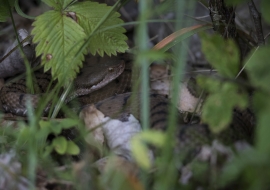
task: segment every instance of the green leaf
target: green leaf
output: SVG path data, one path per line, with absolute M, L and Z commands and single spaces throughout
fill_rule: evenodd
M 261 161 L 261 159 L 256 159 L 259 158 L 257 152 L 253 149 L 249 149 L 249 150 L 241 152 L 239 156 L 235 157 L 229 162 L 225 165 L 222 171 L 224 172 L 220 173 L 220 179 L 216 181 L 219 183 L 217 183 L 219 187 L 225 187 L 233 181 L 235 181 L 244 171 L 246 169 L 252 165 L 254 161 Z
M 47 132 L 54 133 L 56 135 L 60 134 L 63 129 L 68 129 L 77 125 L 78 125 L 78 120 L 68 118 L 57 121 L 55 120 L 45 121 L 41 120 L 39 123 L 41 129 L 46 129 L 49 131 Z
M 266 22 L 267 21 L 270 25 L 270 10 L 269 12 L 270 8 L 270 1 L 268 0 L 262 0 L 261 5 L 261 9 L 262 15 Z
M 56 11 L 48 11 L 41 15 L 36 18 L 36 20 L 33 24 L 34 28 L 32 31 L 32 35 L 34 35 L 33 42 L 38 44 L 36 48 L 36 52 L 37 56 L 42 55 L 41 59 L 44 66 L 44 70 L 47 71 L 51 68 L 51 72 L 54 79 L 58 78 L 59 82 L 68 82 L 76 77 L 76 73 L 80 70 L 79 69 L 82 65 L 82 61 L 84 57 L 82 52 L 77 60 L 72 60 L 75 56 L 79 49 L 82 45 L 86 36 L 82 28 L 73 20 L 60 12 Z
M 139 57 L 140 56 L 144 57 L 143 56 L 147 57 L 150 61 L 148 62 L 152 62 L 162 60 L 167 60 L 172 58 L 172 55 L 166 52 L 164 52 L 153 50 L 148 50 L 150 51 L 146 51 L 141 53 L 137 55 Z
M 270 79 L 269 70 L 270 70 L 269 57 L 270 48 L 269 46 L 265 46 L 263 47 L 259 47 L 256 51 L 251 53 L 251 55 L 246 64 L 246 68 L 250 79 L 253 86 L 254 85 L 255 87 L 259 87 L 270 92 L 270 87 L 269 83 Z
M 62 10 L 66 8 L 73 0 L 42 0 L 43 2 L 52 7 L 56 10 Z
M 202 121 L 208 124 L 212 132 L 217 133 L 221 132 L 223 130 L 228 126 L 232 119 L 232 112 L 235 106 L 242 108 L 246 107 L 248 103 L 248 99 L 246 94 L 243 93 L 241 94 L 238 89 L 236 85 L 229 83 L 224 83 L 219 85 L 221 86 L 213 85 L 211 84 L 216 84 L 216 81 L 213 79 L 208 79 L 207 84 L 209 87 L 207 88 L 213 88 L 209 86 L 216 86 L 215 93 L 213 89 L 211 94 L 209 94 L 204 103 L 202 111 Z
M 44 156 L 46 156 L 50 155 L 53 150 L 54 150 L 54 146 L 53 145 L 49 145 L 45 147 L 45 151 L 43 153 Z
M 26 144 L 29 140 L 29 139 L 31 136 L 31 132 L 29 127 L 25 126 L 21 128 L 19 134 L 17 141 L 18 146 L 19 145 Z
M 51 132 L 51 128 L 50 128 L 51 126 L 49 122 L 47 121 L 40 120 L 39 123 L 40 128 L 37 135 L 35 136 L 38 138 L 47 138 L 47 137 Z
M 61 136 L 60 137 L 56 137 L 53 141 L 52 144 L 56 152 L 62 155 L 66 152 L 67 148 L 68 141 L 67 141 L 65 137 Z
M 147 170 L 150 169 L 151 165 L 150 155 L 149 154 L 149 150 L 146 144 L 144 143 L 149 143 L 156 146 L 160 147 L 164 145 L 165 141 L 165 134 L 159 131 L 146 131 L 134 136 L 131 141 L 131 148 L 134 158 L 136 161 L 142 168 Z
M 72 141 L 67 141 L 67 146 L 66 153 L 72 155 L 78 155 L 80 152 L 80 150 L 78 146 Z
M 222 169 L 219 175 L 219 179 L 216 180 L 217 184 L 216 189 L 225 189 L 228 187 L 234 187 L 230 186 L 237 181 L 238 187 L 243 187 L 238 189 L 247 189 L 252 190 L 263 189 L 267 189 L 269 186 L 269 175 L 270 177 L 269 168 L 269 155 L 256 150 L 249 146 L 249 149 L 243 151 L 238 151 L 237 156 L 233 157 Z M 263 175 L 259 174 L 263 173 Z M 233 189 L 235 188 L 230 188 Z
M 257 92 L 253 95 L 253 99 L 255 110 L 257 122 L 256 139 L 256 146 L 258 149 L 258 150 L 263 152 L 270 153 L 269 139 L 270 129 L 270 119 L 269 115 L 270 111 L 270 104 L 269 93 L 265 93 Z
M 118 52 L 125 52 L 128 48 L 128 47 L 125 41 L 128 38 L 123 34 L 126 30 L 122 27 L 118 26 L 114 27 L 116 25 L 121 24 L 124 22 L 119 18 L 120 14 L 116 12 L 110 16 L 100 27 L 98 31 L 91 37 L 91 42 L 88 46 L 88 50 L 94 55 L 97 53 L 102 56 L 104 55 L 104 52 L 109 55 L 113 54 L 114 56 Z M 104 4 L 99 4 L 95 2 L 90 2 L 88 1 L 86 2 L 77 3 L 67 8 L 65 11 L 67 11 L 67 14 L 71 13 L 76 15 L 74 17 L 76 20 L 85 31 L 86 35 L 90 35 L 104 15 L 112 8 Z M 108 27 L 113 27 L 107 30 L 103 30 Z
M 58 121 L 61 126 L 62 129 L 69 129 L 70 128 L 78 125 L 79 121 L 74 119 L 68 118 L 64 118 L 66 119 L 63 119 L 59 121 Z
M 219 35 L 213 35 L 211 36 L 207 34 L 203 33 L 201 34 L 202 42 L 202 50 L 206 58 L 210 63 L 222 76 L 227 77 L 234 78 L 237 74 L 239 70 L 240 63 L 239 56 L 239 51 L 236 45 L 233 41 L 229 39 L 225 40 Z
M 269 125 L 270 121 L 269 112 L 270 114 L 270 108 L 269 106 L 268 108 L 265 112 L 261 113 L 258 117 L 257 127 L 256 140 L 256 147 L 257 147 L 259 151 L 270 153 L 269 139 L 270 129 Z M 269 105 L 269 99 L 267 103 Z
M 165 134 L 163 132 L 159 131 L 149 130 L 150 131 L 145 131 L 141 133 L 140 133 L 139 137 L 140 136 L 141 141 L 143 141 L 151 144 L 152 145 L 159 147 L 162 147 L 164 145 L 166 138 Z
M 8 20 L 7 19 L 10 17 L 10 13 L 9 8 L 13 8 L 15 0 L 0 0 L 0 22 L 4 22 Z M 7 4 L 8 2 L 9 4 L 9 5 Z
M 50 127 L 51 131 L 51 133 L 56 134 L 54 135 L 59 135 L 61 133 L 62 129 L 62 127 L 61 126 L 57 124 L 52 122 Z
M 39 123 L 40 127 L 43 128 L 50 128 L 51 124 L 51 122 L 49 121 L 40 120 Z
M 198 76 L 196 80 L 198 85 L 202 88 L 211 93 L 215 93 L 217 90 L 217 89 L 221 88 L 222 84 L 223 83 L 219 80 L 215 80 L 210 78 L 206 76 Z
M 52 133 L 56 135 L 60 134 L 62 130 L 62 128 L 57 122 L 52 120 L 48 121 L 44 121 L 42 119 L 39 123 L 39 124 L 42 130 L 43 128 L 44 130 L 47 129 L 49 133 Z

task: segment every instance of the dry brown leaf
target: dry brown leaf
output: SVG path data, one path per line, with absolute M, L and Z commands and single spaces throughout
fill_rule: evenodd
M 103 132 L 101 126 L 106 120 L 104 119 L 105 117 L 103 113 L 102 114 L 99 110 L 98 111 L 94 105 L 90 105 L 86 107 L 80 112 L 80 118 L 84 120 L 86 130 L 88 131 L 92 131 L 90 134 L 98 143 L 103 144 L 104 142 L 104 137 Z

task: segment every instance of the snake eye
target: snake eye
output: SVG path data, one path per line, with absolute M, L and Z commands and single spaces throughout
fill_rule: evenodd
M 113 68 L 111 67 L 108 68 L 109 71 L 113 71 Z

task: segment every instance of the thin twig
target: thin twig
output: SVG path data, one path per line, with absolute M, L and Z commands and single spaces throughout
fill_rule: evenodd
M 225 30 L 223 34 L 224 39 L 225 38 L 227 33 L 229 32 L 228 29 L 229 29 L 229 25 L 231 24 L 235 25 L 235 17 L 234 19 L 235 15 L 235 8 L 234 6 L 233 10 L 230 15 L 229 21 L 226 26 Z
M 256 32 L 256 36 L 258 41 L 258 45 L 260 46 L 265 44 L 264 36 L 263 33 L 261 21 L 261 15 L 256 8 L 255 4 L 254 4 L 253 0 L 250 0 L 248 3 L 249 8 L 251 16 L 252 16 Z

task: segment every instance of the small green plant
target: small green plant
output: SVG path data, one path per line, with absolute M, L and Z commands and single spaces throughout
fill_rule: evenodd
M 193 172 L 193 182 L 200 182 L 186 185 L 181 184 L 179 174 L 183 165 L 180 154 L 175 152 L 174 134 L 176 125 L 175 112 L 171 111 L 169 130 L 167 134 L 149 131 L 142 132 L 133 139 L 132 144 L 134 157 L 141 169 L 142 178 L 136 181 L 132 177 L 129 182 L 134 189 L 195 189 L 201 188 L 210 189 L 269 189 L 270 167 L 269 168 L 270 148 L 268 140 L 270 132 L 269 125 L 270 121 L 269 112 L 270 114 L 269 55 L 270 49 L 269 44 L 255 49 L 241 62 L 238 48 L 232 40 L 224 40 L 222 36 L 201 34 L 203 52 L 207 60 L 218 73 L 216 78 L 202 76 L 198 77 L 198 83 L 208 93 L 204 103 L 202 114 L 203 123 L 207 123 L 213 133 L 218 134 L 227 129 L 231 121 L 234 108 L 244 109 L 250 107 L 255 114 L 256 119 L 253 145 L 244 151 L 238 152 L 230 159 L 222 162 L 223 165 L 218 168 L 213 167 L 208 163 L 193 162 L 190 167 Z M 42 1 L 54 9 L 37 17 L 34 23 L 33 40 L 37 44 L 36 51 L 41 57 L 45 70 L 51 69 L 53 77 L 61 82 L 69 81 L 73 79 L 81 66 L 86 51 L 103 56 L 105 54 L 114 55 L 118 52 L 123 52 L 127 49 L 126 40 L 118 13 L 113 12 L 114 8 L 104 5 L 88 1 L 80 2 L 69 0 L 46 0 Z M 67 119 L 62 121 L 37 121 L 37 118 L 29 116 L 29 124 L 24 124 L 19 127 L 17 135 L 8 133 L 1 128 L 0 148 L 5 151 L 12 145 L 22 152 L 27 148 L 27 169 L 31 180 L 35 185 L 35 170 L 40 156 L 48 160 L 49 155 L 53 150 L 62 155 L 76 155 L 80 152 L 77 145 L 60 134 L 63 129 L 68 129 L 77 124 L 76 120 Z M 184 49 L 181 45 L 183 39 L 203 30 L 209 29 L 209 25 L 200 25 L 187 28 L 179 27 L 183 20 L 183 7 L 192 1 L 176 1 L 176 19 L 179 32 L 173 33 L 176 37 L 161 50 L 162 53 L 171 48 L 175 49 L 172 53 L 175 61 L 173 72 L 174 79 L 173 88 L 174 98 L 171 103 L 175 104 L 178 93 L 179 82 L 186 58 Z M 139 62 L 144 70 L 144 87 L 142 91 L 148 96 L 148 66 L 149 60 L 162 57 L 160 52 L 150 52 L 147 46 L 147 22 L 151 11 L 149 1 L 139 1 L 141 7 L 140 28 L 137 33 Z M 161 148 L 162 155 L 155 160 L 154 176 L 149 177 L 152 170 L 145 142 L 157 147 L 158 152 Z M 17 1 L 0 0 L 0 21 L 5 21 L 10 15 L 10 8 L 14 7 Z M 262 17 L 270 24 L 270 0 L 262 0 Z M 105 175 L 93 175 L 90 170 L 91 176 L 94 180 L 89 182 L 94 186 L 107 180 Z M 114 186 L 109 188 L 118 189 L 124 178 L 113 180 Z M 238 75 L 244 71 L 248 77 L 243 81 L 239 80 Z M 47 138 L 50 133 L 57 137 L 49 144 Z M 247 0 L 231 1 L 231 3 L 247 2 Z M 149 124 L 147 115 L 145 115 L 145 125 Z M 144 105 L 147 109 L 147 100 Z M 64 173 L 70 175 L 70 171 Z
M 111 10 L 113 9 L 107 5 L 89 1 L 81 2 L 74 0 L 63 1 L 43 0 L 44 4 L 45 3 L 54 9 L 50 10 L 36 17 L 33 24 L 34 28 L 31 33 L 34 37 L 33 42 L 37 44 L 36 49 L 36 56 L 41 56 L 41 63 L 44 67 L 45 72 L 51 69 L 52 75 L 54 79 L 58 79 L 58 81 L 67 83 L 76 77 L 76 73 L 78 73 L 84 59 L 84 55 L 87 51 L 94 55 L 98 54 L 102 56 L 105 54 L 109 55 L 116 55 L 117 52 L 125 52 L 128 48 L 126 43 L 127 37 L 124 35 L 125 29 L 119 25 L 124 22 L 119 18 L 120 14 Z M 0 21 L 5 21 L 10 15 L 10 8 L 14 6 L 14 1 L 8 1 L 2 0 L 1 4 L 5 6 L 1 6 Z
M 72 155 L 78 155 L 80 152 L 79 147 L 71 140 L 67 140 L 61 133 L 63 130 L 73 128 L 71 127 L 75 127 L 78 125 L 78 121 L 74 119 L 63 119 L 65 120 L 57 121 L 52 121 L 54 120 L 48 121 L 41 121 L 39 122 L 40 126 L 40 134 L 47 135 L 46 139 L 50 133 L 56 136 L 57 137 L 52 140 L 52 143 L 48 146 L 46 148 L 48 155 L 53 150 L 55 150 L 58 154 L 63 155 L 63 154 Z

